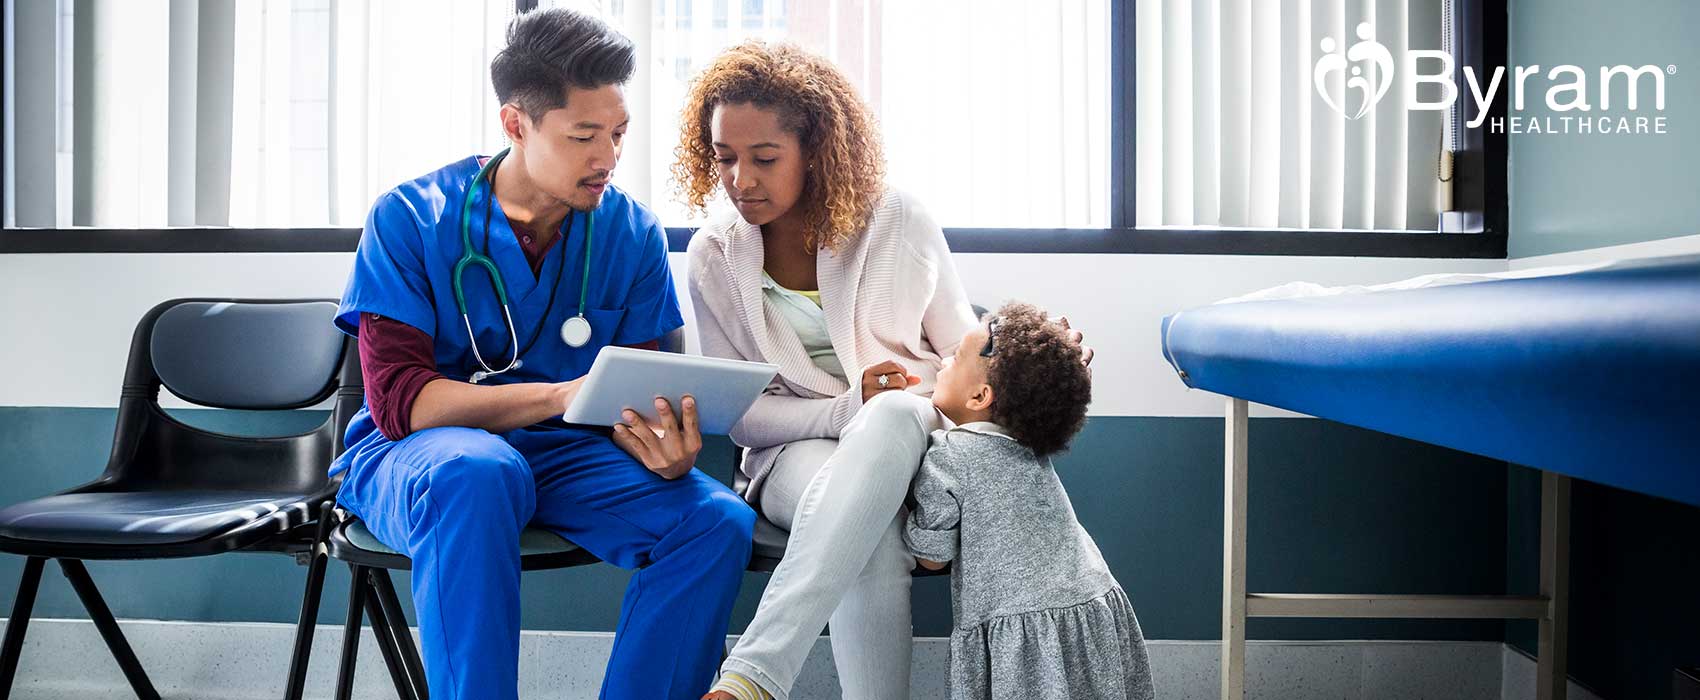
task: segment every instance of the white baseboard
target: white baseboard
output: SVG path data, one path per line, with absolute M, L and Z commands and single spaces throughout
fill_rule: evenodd
M 1460 700 L 1523 700 L 1533 698 L 1534 663 L 1498 642 L 1353 641 L 1292 642 L 1256 640 L 1248 643 L 1247 689 L 1258 700 L 1309 700 L 1313 698 L 1444 698 Z M 282 692 L 294 630 L 292 625 L 249 623 L 202 623 L 126 620 L 120 623 L 159 692 L 175 700 L 277 698 Z M 85 620 L 40 619 L 31 621 L 13 695 L 20 700 L 118 700 L 133 697 L 92 624 Z M 613 638 L 609 633 L 525 631 L 521 641 L 520 680 L 521 698 L 576 700 L 595 697 Z M 1154 640 L 1148 643 L 1159 698 L 1166 700 L 1212 700 L 1219 697 L 1219 642 Z M 948 642 L 943 638 L 916 639 L 912 700 L 947 699 Z M 331 696 L 342 635 L 341 626 L 323 625 L 316 630 L 307 686 L 309 699 Z M 829 642 L 823 637 L 810 654 L 793 693 L 798 700 L 821 700 L 839 697 Z M 386 700 L 395 694 L 369 631 L 362 640 L 354 697 Z M 1570 698 L 1599 700 L 1573 683 Z

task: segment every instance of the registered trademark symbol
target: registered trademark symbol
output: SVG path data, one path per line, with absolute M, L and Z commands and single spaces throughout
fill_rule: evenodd
M 1668 75 L 1675 75 L 1677 72 L 1677 66 L 1673 64 L 1669 64 L 1666 69 Z

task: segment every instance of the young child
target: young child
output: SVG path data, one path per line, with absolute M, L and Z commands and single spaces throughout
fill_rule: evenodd
M 1064 448 L 1083 425 L 1091 393 L 1090 376 L 1078 344 L 1069 340 L 1067 330 L 1030 304 L 1009 303 L 985 325 L 969 332 L 939 375 L 932 403 L 958 427 L 936 432 L 913 486 L 915 502 L 903 538 L 923 566 L 936 570 L 951 562 L 955 628 L 951 640 L 953 699 L 1150 699 L 1154 693 L 1143 637 L 1129 601 L 1076 516 L 1048 457 Z

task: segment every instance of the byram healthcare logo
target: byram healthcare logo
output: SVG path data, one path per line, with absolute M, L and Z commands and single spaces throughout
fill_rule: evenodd
M 1357 25 L 1356 33 L 1360 40 L 1342 54 L 1336 51 L 1336 42 L 1333 36 L 1324 37 L 1319 44 L 1323 52 L 1312 71 L 1313 83 L 1324 102 L 1331 108 L 1352 120 L 1360 118 L 1381 101 L 1393 84 L 1394 60 L 1390 51 L 1383 45 L 1373 39 L 1373 26 L 1368 22 Z M 1349 68 L 1351 76 L 1345 83 L 1345 92 L 1349 94 L 1353 88 L 1363 91 L 1363 98 L 1356 113 L 1347 113 L 1344 99 L 1337 103 L 1327 87 L 1330 74 L 1344 71 Z M 1370 61 L 1372 70 L 1366 74 L 1363 66 L 1352 64 L 1366 60 Z
M 1540 82 L 1531 88 L 1529 78 L 1541 79 L 1541 65 L 1513 66 L 1507 82 L 1507 66 L 1495 67 L 1484 89 L 1473 65 L 1464 67 L 1465 82 L 1477 109 L 1467 128 L 1479 128 L 1488 117 L 1489 107 L 1504 88 L 1512 100 L 1510 117 L 1494 117 L 1488 127 L 1494 133 L 1533 134 L 1570 133 L 1588 134 L 1637 133 L 1666 134 L 1665 80 L 1677 74 L 1677 66 L 1601 66 L 1598 71 L 1597 94 L 1590 92 L 1587 72 L 1575 65 L 1555 65 L 1544 75 L 1546 110 L 1564 116 L 1521 116 L 1529 89 L 1540 90 Z M 1449 109 L 1459 97 L 1453 57 L 1445 51 L 1412 49 L 1406 53 L 1404 65 L 1396 67 L 1392 51 L 1375 39 L 1374 25 L 1365 21 L 1355 27 L 1357 41 L 1347 48 L 1333 36 L 1325 36 L 1318 43 L 1322 53 L 1312 69 L 1312 83 L 1323 103 L 1349 120 L 1359 120 L 1385 98 L 1396 84 L 1396 69 L 1407 83 L 1404 108 L 1415 111 Z M 1418 85 L 1439 85 L 1441 98 L 1430 101 L 1422 100 Z M 1643 87 L 1652 90 L 1653 117 L 1640 112 Z M 1622 107 L 1614 108 L 1613 93 L 1625 96 Z M 1421 64 L 1439 68 L 1431 73 L 1419 72 Z M 1335 76 L 1348 76 L 1343 82 Z

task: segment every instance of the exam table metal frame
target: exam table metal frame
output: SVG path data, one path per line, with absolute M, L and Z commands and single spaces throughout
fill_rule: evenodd
M 1249 402 L 1229 396 L 1226 403 L 1224 442 L 1224 516 L 1221 693 L 1222 700 L 1239 700 L 1245 697 L 1246 619 L 1255 617 L 1414 619 L 1532 619 L 1538 621 L 1537 696 L 1540 700 L 1565 700 L 1567 689 L 1569 562 L 1571 478 L 1549 471 L 1542 471 L 1539 596 L 1524 596 L 1276 593 L 1247 593 L 1246 586 L 1247 514 Z
M 1163 355 L 1188 387 L 1225 395 L 1222 698 L 1242 698 L 1244 691 L 1247 617 L 1462 619 L 1533 619 L 1539 624 L 1537 694 L 1543 700 L 1566 697 L 1572 477 L 1700 507 L 1700 431 L 1693 430 L 1692 397 L 1700 388 L 1700 254 L 1608 262 L 1493 280 L 1401 290 L 1217 304 L 1167 316 L 1162 323 Z M 1246 591 L 1248 412 L 1251 401 L 1542 470 L 1538 591 L 1532 596 L 1374 595 L 1254 592 Z

